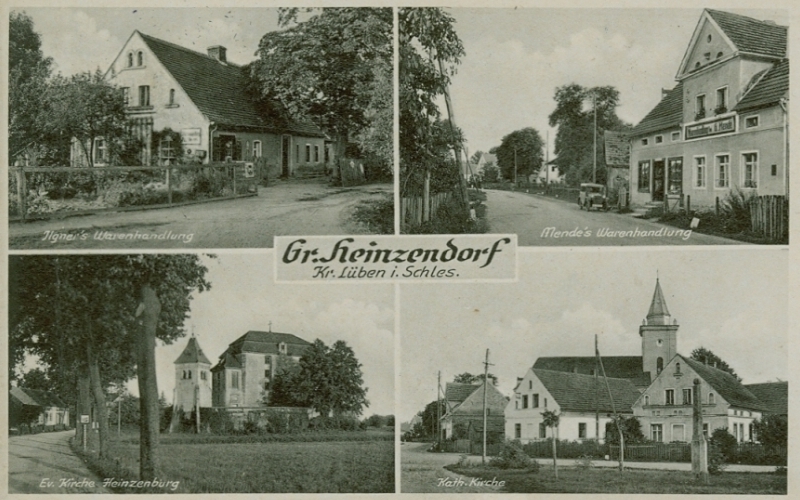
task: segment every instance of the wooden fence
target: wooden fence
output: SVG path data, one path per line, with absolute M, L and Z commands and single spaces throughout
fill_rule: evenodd
M 42 219 L 114 211 L 123 211 L 164 208 L 224 199 L 231 199 L 257 195 L 257 184 L 260 177 L 254 164 L 249 162 L 161 166 L 116 166 L 85 168 L 77 167 L 9 167 L 9 220 L 14 221 L 36 218 Z
M 758 196 L 750 199 L 750 208 L 751 226 L 753 231 L 771 240 L 788 242 L 789 214 L 789 206 L 788 197 L 784 196 Z
M 409 225 L 416 226 L 423 224 L 424 198 L 421 196 L 401 197 L 401 222 L 404 227 Z M 453 197 L 453 192 L 445 192 L 430 195 L 430 209 L 431 217 L 434 217 L 440 207 Z
M 647 443 L 643 444 L 625 445 L 625 460 L 637 462 L 691 462 L 691 443 Z M 786 465 L 787 457 L 787 449 L 783 447 L 772 447 L 754 443 L 740 443 L 726 452 L 726 462 L 753 465 Z M 610 458 L 617 460 L 619 453 L 619 446 L 608 446 Z

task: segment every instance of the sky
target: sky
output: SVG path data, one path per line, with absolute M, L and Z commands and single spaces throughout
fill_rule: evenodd
M 183 325 L 190 334 L 193 329 L 201 348 L 214 366 L 229 344 L 250 330 L 269 331 L 271 321 L 273 332 L 290 333 L 310 342 L 318 338 L 329 346 L 338 340 L 344 340 L 354 351 L 362 366 L 363 376 L 370 405 L 364 411 L 364 416 L 394 414 L 394 285 L 330 285 L 326 286 L 274 284 L 272 254 L 254 253 L 237 254 L 223 253 L 215 260 L 206 259 L 211 291 L 193 294 L 190 317 Z M 189 341 L 186 336 L 170 346 L 157 343 L 156 356 L 159 393 L 163 392 L 168 401 L 172 401 L 175 377 L 175 362 Z M 136 380 L 128 383 L 129 391 L 137 395 Z
M 486 348 L 490 349 L 490 372 L 499 377 L 499 391 L 510 397 L 517 377 L 522 377 L 539 356 L 593 356 L 595 333 L 598 337 L 600 351 L 603 356 L 642 355 L 638 328 L 646 317 L 658 276 L 670 314 L 678 321 L 678 352 L 688 357 L 695 348 L 705 346 L 727 362 L 747 384 L 788 379 L 788 250 L 775 248 L 689 249 L 678 251 L 653 247 L 646 250 L 598 249 L 577 249 L 518 253 L 519 282 L 506 284 L 482 284 L 400 285 L 400 329 L 401 343 L 398 420 L 406 422 L 436 397 L 437 372 L 441 370 L 443 385 L 462 372 L 482 373 Z
M 33 8 L 27 7 L 22 9 L 34 20 L 34 30 L 41 35 L 43 53 L 55 60 L 54 73 L 60 72 L 65 76 L 84 71 L 107 70 L 134 30 L 204 53 L 209 46 L 221 45 L 226 47 L 228 60 L 236 64 L 245 64 L 255 59 L 254 54 L 263 35 L 278 28 L 278 14 L 276 9 L 256 8 L 245 9 L 217 8 Z
M 550 158 L 552 159 L 556 129 L 549 129 L 548 115 L 555 109 L 554 93 L 556 88 L 573 82 L 586 87 L 612 85 L 620 91 L 619 118 L 635 125 L 659 102 L 662 88 L 670 89 L 676 84 L 674 77 L 703 9 L 590 9 L 482 8 L 478 9 L 448 9 L 456 21 L 455 28 L 464 45 L 466 55 L 458 67 L 450 88 L 456 122 L 465 134 L 470 155 L 500 145 L 503 136 L 521 128 L 532 127 L 539 131 L 544 141 L 549 130 Z M 788 25 L 788 11 L 776 10 L 730 10 L 736 13 Z

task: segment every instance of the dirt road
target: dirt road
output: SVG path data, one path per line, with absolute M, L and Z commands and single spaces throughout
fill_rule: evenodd
M 473 478 L 456 474 L 443 468 L 447 465 L 453 464 L 459 461 L 461 455 L 452 453 L 430 453 L 426 451 L 431 443 L 403 443 L 401 451 L 401 493 L 486 493 L 500 491 L 498 486 L 473 485 L 473 481 L 491 481 L 493 478 Z M 480 462 L 480 457 L 471 456 L 468 460 Z
M 261 187 L 257 197 L 211 202 L 172 208 L 130 212 L 112 212 L 44 221 L 9 224 L 9 249 L 74 249 L 79 248 L 102 249 L 267 248 L 273 247 L 273 237 L 281 235 L 318 235 L 363 234 L 368 230 L 350 220 L 354 209 L 362 200 L 376 200 L 391 194 L 392 184 L 376 184 L 347 188 L 329 187 L 325 182 L 284 182 L 268 187 Z
M 10 437 L 8 443 L 9 493 L 61 494 L 66 493 L 111 493 L 101 486 L 103 482 L 89 471 L 80 459 L 71 452 L 68 442 L 70 437 L 74 436 L 74 431 L 59 432 Z

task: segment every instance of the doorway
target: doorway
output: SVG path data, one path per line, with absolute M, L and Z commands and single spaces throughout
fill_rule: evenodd
M 665 162 L 662 158 L 661 160 L 654 160 L 653 165 L 653 183 L 652 200 L 660 202 L 664 200 L 665 186 Z
M 283 135 L 282 138 L 282 160 L 281 177 L 288 178 L 290 174 L 290 160 L 291 140 L 291 136 Z

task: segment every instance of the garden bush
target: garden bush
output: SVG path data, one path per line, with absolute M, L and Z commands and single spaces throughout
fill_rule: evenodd
M 530 458 L 523 449 L 522 445 L 519 440 L 506 440 L 497 456 L 492 458 L 488 464 L 492 467 L 503 469 L 534 469 L 534 472 L 538 472 L 539 463 Z

